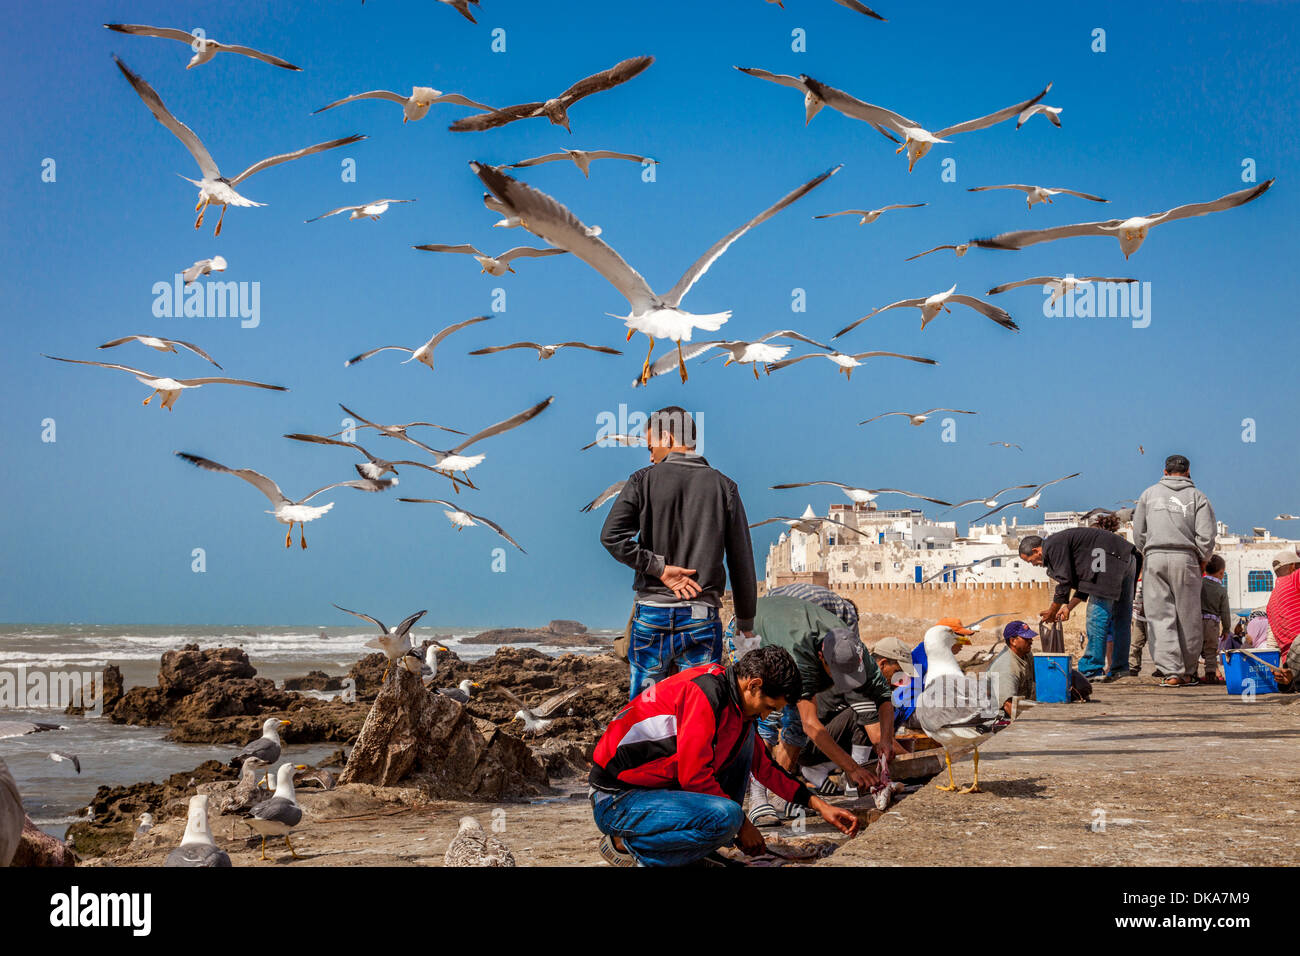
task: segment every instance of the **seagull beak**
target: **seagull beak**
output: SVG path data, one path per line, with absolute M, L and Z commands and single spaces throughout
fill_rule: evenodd
M 294 765 L 294 769 L 299 771 L 308 769 L 307 765 L 301 764 Z
M 281 719 L 279 723 L 283 726 L 287 726 L 291 724 L 291 721 L 287 719 Z

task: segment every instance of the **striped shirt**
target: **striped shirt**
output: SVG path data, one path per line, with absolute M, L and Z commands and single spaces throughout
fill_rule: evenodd
M 837 617 L 851 629 L 855 637 L 860 637 L 858 630 L 859 614 L 856 605 L 851 601 L 836 594 L 826 587 L 804 582 L 794 582 L 766 592 L 770 596 L 781 596 L 790 597 L 816 604 Z
M 1267 605 L 1267 616 L 1269 625 L 1284 659 L 1292 643 L 1300 632 L 1300 570 L 1292 573 L 1277 580 Z

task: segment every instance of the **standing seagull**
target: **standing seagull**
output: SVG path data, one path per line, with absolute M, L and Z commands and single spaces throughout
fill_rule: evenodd
M 185 285 L 189 285 L 202 275 L 209 275 L 215 271 L 225 271 L 229 265 L 223 256 L 218 255 L 207 259 L 198 260 L 183 271 L 182 276 Z
M 589 179 L 589 169 L 592 161 L 600 159 L 614 159 L 630 161 L 642 164 L 657 165 L 658 161 L 652 158 L 634 154 L 605 150 L 593 150 L 589 151 L 565 148 L 558 152 L 546 154 L 506 165 L 501 168 L 523 168 L 556 161 L 571 160 Z
M 159 96 L 148 83 L 132 71 L 119 59 L 114 57 L 115 62 L 155 118 L 178 138 L 196 160 L 203 175 L 201 180 L 186 179 L 199 188 L 195 229 L 202 225 L 208 205 L 221 205 L 221 213 L 214 234 L 219 235 L 227 206 L 256 207 L 266 205 L 244 198 L 235 189 L 241 182 L 261 170 L 311 154 L 359 142 L 367 137 L 358 134 L 314 145 L 289 153 L 273 156 L 255 163 L 232 179 L 223 176 L 207 149 L 192 130 L 174 117 L 167 109 Z
M 948 303 L 966 305 L 1010 331 L 1018 332 L 1019 328 L 1006 311 L 972 296 L 955 294 L 956 284 L 948 290 L 925 297 L 902 300 L 876 309 L 837 332 L 832 339 L 841 337 L 875 315 L 892 309 L 914 307 L 920 309 L 922 329 L 941 312 L 951 313 Z
M 567 111 L 579 100 L 587 96 L 610 89 L 635 77 L 651 65 L 655 59 L 651 56 L 639 56 L 624 60 L 610 68 L 582 79 L 554 98 L 541 102 L 533 102 L 496 109 L 460 119 L 448 128 L 453 131 L 481 131 L 501 126 L 521 119 L 545 116 L 554 125 L 561 125 L 571 132 Z
M 919 413 L 912 413 L 901 411 L 878 414 L 857 424 L 862 425 L 890 416 L 900 415 L 908 418 L 911 425 L 920 427 L 934 412 L 948 412 L 971 415 L 977 414 L 977 412 L 945 408 L 933 408 Z
M 282 744 L 279 734 L 279 728 L 290 725 L 289 719 L 268 718 L 263 722 L 262 735 L 244 747 L 230 762 L 231 766 L 243 764 L 251 758 L 268 765 L 280 759 Z
M 815 215 L 813 219 L 823 219 L 846 215 L 856 215 L 860 217 L 858 225 L 864 225 L 875 222 L 883 212 L 896 209 L 915 208 L 924 207 L 927 203 L 917 203 L 913 204 L 891 204 L 873 210 L 855 209 L 848 209 L 828 214 Z
M 539 361 L 552 358 L 558 350 L 565 348 L 576 348 L 604 354 L 621 355 L 621 351 L 612 348 L 592 345 L 578 341 L 571 341 L 553 344 L 541 344 L 529 341 L 512 343 L 507 345 L 488 347 L 472 351 L 467 354 L 476 356 L 491 354 L 514 349 L 535 349 Z
M 474 817 L 466 816 L 460 819 L 457 834 L 450 843 L 444 857 L 444 866 L 453 867 L 515 867 L 515 860 L 509 848 L 494 836 L 488 836 Z
M 129 342 L 137 342 L 160 352 L 177 353 L 176 346 L 180 346 L 199 356 L 221 370 L 221 367 L 210 355 L 196 345 L 185 341 L 145 335 L 131 335 L 116 339 L 98 346 L 99 350 L 116 347 Z
M 187 825 L 180 845 L 168 855 L 163 865 L 167 867 L 200 867 L 227 868 L 232 866 L 229 855 L 215 844 L 209 827 L 208 812 L 209 795 L 199 794 L 189 798 Z
M 988 737 L 1009 724 L 989 687 L 989 678 L 984 674 L 965 676 L 952 653 L 952 644 L 970 644 L 969 637 L 956 635 L 950 627 L 937 626 L 929 629 L 924 638 L 927 666 L 923 690 L 917 702 L 916 715 L 926 734 L 943 747 L 949 775 L 949 785 L 935 784 L 938 790 L 967 794 L 981 792 L 978 783 L 978 746 Z M 952 758 L 973 750 L 974 770 L 972 785 L 958 791 L 952 773 Z
M 379 217 L 386 212 L 391 204 L 415 202 L 415 199 L 383 199 L 359 205 L 339 207 L 319 216 L 303 221 L 309 223 L 333 216 L 343 212 L 350 212 L 349 219 L 353 220 L 367 218 L 377 222 Z
M 1037 230 L 1024 230 L 1005 233 L 986 239 L 971 240 L 974 244 L 984 248 L 1017 250 L 1039 243 L 1073 237 L 1116 237 L 1126 259 L 1139 249 L 1153 227 L 1164 223 L 1224 211 L 1251 202 L 1269 189 L 1275 180 L 1269 179 L 1263 183 L 1226 195 L 1212 201 L 1183 205 L 1164 212 L 1124 219 L 1066 225 Z
M 940 499 L 892 488 L 870 489 L 861 488 L 830 480 L 779 484 L 771 486 L 773 490 L 782 490 L 821 485 L 837 487 L 853 502 L 857 504 L 866 504 L 871 502 L 880 494 L 887 493 L 898 494 L 919 499 L 946 506 L 950 503 Z
M 186 66 L 187 70 L 209 62 L 220 52 L 229 52 L 244 55 L 290 71 L 301 71 L 301 68 L 282 59 L 242 45 L 224 44 L 208 37 L 178 29 L 134 24 L 103 24 L 106 28 L 123 34 L 179 40 L 192 48 L 194 55 Z
M 999 185 L 968 188 L 967 191 L 1018 190 L 1027 194 L 1027 206 L 1030 210 L 1035 203 L 1053 204 L 1053 196 L 1064 194 L 1100 203 L 1108 203 L 1109 200 L 1090 194 L 1058 187 L 1044 187 L 1035 185 L 1007 184 Z
M 853 370 L 862 364 L 863 359 L 873 357 L 893 357 L 929 365 L 938 365 L 936 360 L 904 354 L 884 351 L 871 351 L 853 354 L 832 351 L 828 353 L 808 353 L 770 364 L 765 368 L 768 373 L 790 366 L 809 358 L 822 357 L 837 365 L 839 370 L 850 382 Z
M 413 503 L 430 503 L 442 505 L 448 510 L 443 511 L 457 531 L 478 525 L 486 526 L 490 528 L 521 551 L 526 554 L 525 550 L 499 525 L 487 518 L 458 508 L 453 503 L 440 499 L 399 498 L 398 501 Z
M 280 391 L 288 391 L 286 387 L 252 381 L 221 377 L 206 377 L 186 379 L 176 379 L 164 376 L 158 376 L 133 368 L 121 365 L 83 360 L 79 360 L 43 355 L 53 360 L 69 363 L 90 365 L 110 369 L 123 371 L 133 375 L 140 382 L 154 390 L 142 403 L 147 406 L 155 395 L 162 393 L 160 407 L 171 411 L 183 390 L 210 384 L 223 384 L 245 386 Z
M 294 523 L 299 524 L 301 548 L 306 549 L 305 536 L 305 523 L 317 519 L 333 508 L 333 502 L 320 506 L 310 506 L 305 503 L 328 490 L 344 487 L 370 492 L 380 492 L 398 484 L 398 478 L 380 480 L 362 479 L 332 483 L 316 490 L 296 501 L 287 498 L 276 483 L 266 476 L 251 469 L 232 469 L 205 458 L 176 451 L 177 456 L 195 466 L 206 470 L 233 475 L 250 483 L 265 495 L 275 507 L 269 513 L 274 515 L 277 521 L 288 525 L 284 547 L 290 547 L 292 530 Z
M 434 104 L 447 103 L 491 111 L 492 107 L 469 99 L 461 94 L 453 93 L 446 93 L 430 87 L 415 86 L 409 97 L 398 93 L 384 90 L 373 90 L 345 97 L 313 111 L 313 115 L 333 108 L 343 104 L 364 99 L 381 99 L 397 103 L 403 107 L 403 122 L 413 122 L 424 118 Z
M 1034 277 L 993 287 L 985 294 L 992 295 L 999 294 L 1015 288 L 1033 285 L 1047 286 L 1053 290 L 1048 304 L 1054 304 L 1063 294 L 1072 293 L 1080 285 L 1092 283 L 1119 284 L 1138 282 L 1136 278 L 1124 278 L 1093 276 L 1078 277 L 1068 275 L 1064 277 L 1042 276 Z
M 624 319 L 629 338 L 639 330 L 651 340 L 642 371 L 642 383 L 648 379 L 655 338 L 668 338 L 678 343 L 681 380 L 686 381 L 685 359 L 680 357 L 680 342 L 690 341 L 693 328 L 716 331 L 730 318 L 731 311 L 707 314 L 692 314 L 679 308 L 682 298 L 737 239 L 822 183 L 839 169 L 839 165 L 804 184 L 714 244 L 683 275 L 667 294 L 660 296 L 653 291 L 644 278 L 613 249 L 581 223 L 570 211 L 546 194 L 512 178 L 493 167 L 471 161 L 471 167 L 492 193 L 519 215 L 524 228 L 548 242 L 577 256 L 612 283 L 630 304 L 630 312 Z
M 550 396 L 545 400 L 507 419 L 492 425 L 472 435 L 450 450 L 446 451 L 438 450 L 408 436 L 404 436 L 406 441 L 424 449 L 435 457 L 438 470 L 449 476 L 454 472 L 461 472 L 467 482 L 466 472 L 483 461 L 485 456 L 480 454 L 468 456 L 460 454 L 464 449 L 481 440 L 513 429 L 535 417 L 553 402 L 555 396 Z
M 253 807 L 245 823 L 262 837 L 262 860 L 266 860 L 266 837 L 271 836 L 283 836 L 292 856 L 298 857 L 289 839 L 289 833 L 302 821 L 302 811 L 297 803 L 293 780 L 294 770 L 306 770 L 306 765 L 285 762 L 277 770 L 277 785 L 273 795 L 270 799 Z
M 453 333 L 477 323 L 489 320 L 490 316 L 479 316 L 448 326 L 437 332 L 422 345 L 414 349 L 402 346 L 384 346 L 368 350 L 345 361 L 345 367 L 349 367 L 385 350 L 397 350 L 409 353 L 411 357 L 399 364 L 406 364 L 412 361 L 417 361 L 434 371 L 433 354 L 435 347 Z
M 471 244 L 450 245 L 446 244 L 423 244 L 412 247 L 418 250 L 447 253 L 471 254 L 481 266 L 481 272 L 496 276 L 502 276 L 507 272 L 516 273 L 510 263 L 517 258 L 526 257 L 530 258 L 547 257 L 562 254 L 569 250 L 555 248 L 547 249 L 524 246 L 514 247 L 496 256 L 489 256 Z
M 367 642 L 363 646 L 377 649 L 385 654 L 388 660 L 381 682 L 386 679 L 391 664 L 406 655 L 413 648 L 409 632 L 415 623 L 428 613 L 427 609 L 410 615 L 394 628 L 390 629 L 379 620 L 366 614 L 350 610 L 333 603 L 333 607 L 359 618 L 377 626 L 381 630 L 381 635 Z

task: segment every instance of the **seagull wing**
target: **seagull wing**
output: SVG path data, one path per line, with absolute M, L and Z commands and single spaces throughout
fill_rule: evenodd
M 429 348 L 434 348 L 446 338 L 456 332 L 469 326 L 480 322 L 489 320 L 492 316 L 481 315 L 453 324 L 442 329 L 433 336 L 425 346 Z
M 886 417 L 902 415 L 905 416 L 910 413 L 899 411 L 893 411 L 895 412 L 883 413 L 860 422 L 859 425 L 864 425 L 879 419 Z
M 192 45 L 196 39 L 195 35 L 184 30 L 136 24 L 103 24 L 107 28 L 124 34 L 172 39 Z
M 169 340 L 164 340 L 171 344 L 178 345 L 190 351 L 204 359 L 219 369 L 222 368 L 208 353 L 195 344 L 180 340 Z
M 274 156 L 261 160 L 246 169 L 231 180 L 231 185 L 236 185 L 256 173 L 272 166 L 300 158 L 304 156 L 355 143 L 365 139 L 365 135 L 355 134 L 350 136 L 313 145 L 288 153 Z
M 63 362 L 77 364 L 86 364 L 110 369 L 119 370 L 138 376 L 142 376 L 149 379 L 155 379 L 160 377 L 146 372 L 127 366 L 109 363 L 104 363 L 85 360 L 78 360 L 45 355 L 42 353 L 44 357 Z
M 340 99 L 314 111 L 313 114 L 322 112 L 343 104 L 364 99 L 382 99 L 391 101 L 405 106 L 409 97 L 393 92 L 384 90 L 374 90 L 353 95 Z
M 1094 276 L 1085 276 L 1078 279 L 1079 282 L 1102 283 L 1112 283 L 1112 284 L 1137 282 L 1137 278 L 1122 278 Z
M 996 185 L 976 187 L 972 187 L 967 190 L 973 192 L 977 191 L 1006 190 L 1010 189 L 1019 190 L 1028 193 L 1033 192 L 1036 187 L 1031 185 L 1013 184 L 1004 184 L 1002 185 Z
M 398 350 L 413 354 L 415 350 L 407 347 L 399 346 L 385 346 L 372 349 L 357 355 L 345 361 L 345 368 L 358 363 L 373 355 L 386 350 Z
M 818 481 L 778 484 L 770 487 L 774 490 L 784 490 L 811 486 L 820 485 L 824 485 L 831 486 L 843 489 L 850 489 L 854 487 L 839 482 L 827 480 L 818 480 Z
M 559 709 L 580 695 L 588 689 L 585 685 L 581 685 L 552 695 L 530 710 L 535 717 L 544 719 L 558 715 Z
M 833 347 L 807 337 L 794 330 L 781 330 L 768 333 L 758 340 L 760 342 L 766 342 L 774 338 L 786 338 L 799 341 L 828 351 L 833 351 Z
M 567 250 L 560 248 L 541 248 L 522 246 L 514 247 L 495 257 L 499 262 L 507 263 L 517 258 L 528 257 L 544 257 L 565 254 Z
M 406 634 L 416 622 L 428 613 L 427 609 L 415 613 L 409 616 L 400 623 L 394 631 L 394 634 L 399 637 Z
M 498 346 L 486 347 L 469 352 L 470 355 L 483 355 L 516 349 L 533 349 L 540 352 L 544 349 L 541 344 L 533 342 L 517 342 L 506 345 Z
M 896 353 L 888 351 L 868 351 L 854 354 L 853 358 L 859 360 L 872 357 L 892 357 L 929 365 L 938 365 L 937 361 L 929 358 L 910 355 L 902 353 Z
M 896 302 L 876 309 L 845 327 L 832 336 L 832 340 L 841 337 L 875 315 L 892 309 L 906 307 L 922 307 L 925 301 L 925 297 L 919 297 Z
M 988 295 L 998 294 L 1016 288 L 1032 285 L 1046 285 L 1060 281 L 1059 277 L 1047 276 L 1039 276 L 999 285 L 994 287 L 988 291 Z
M 836 0 L 834 1 L 849 9 L 860 13 L 884 22 L 885 18 L 870 8 L 866 6 L 857 0 Z
M 291 503 L 275 482 L 266 476 L 251 469 L 232 469 L 206 458 L 179 452 L 174 453 L 187 462 L 205 470 L 233 475 L 247 481 L 260 491 L 275 505 Z
M 773 363 L 768 363 L 765 368 L 768 373 L 779 370 L 797 363 L 809 358 L 816 357 L 830 358 L 830 353 L 806 353 L 799 355 Z
M 368 458 L 372 457 L 360 446 L 353 442 L 339 440 L 335 438 L 302 433 L 291 433 L 281 436 L 288 439 L 305 442 L 352 448 L 359 451 Z
M 735 66 L 734 69 L 752 76 L 806 92 L 808 88 L 801 78 L 784 74 L 775 74 L 760 68 L 752 68 Z
M 679 354 L 676 346 L 671 346 L 651 364 L 647 379 L 661 376 L 679 367 Z M 716 347 L 720 347 L 722 343 L 718 341 L 704 341 L 681 345 L 680 361 L 689 361 Z M 641 384 L 640 376 L 632 382 L 634 387 Z
M 206 148 L 193 131 L 174 117 L 168 110 L 155 90 L 145 80 L 131 71 L 119 58 L 114 57 L 115 62 L 154 117 L 181 141 L 193 156 L 205 178 L 215 179 L 221 176 L 219 169 Z
M 839 170 L 842 166 L 835 166 L 797 188 L 744 224 L 718 241 L 688 269 L 668 293 L 664 297 L 664 302 L 675 309 L 694 284 L 729 247 L 736 240 L 752 228 L 762 223 L 818 186 Z
M 1003 327 L 1013 331 L 1019 331 L 1019 327 L 1005 310 L 972 296 L 961 294 L 954 294 L 949 296 L 948 301 L 967 305 Z
M 450 131 L 481 131 L 501 126 L 528 117 L 539 115 L 545 102 L 532 102 L 507 107 L 480 114 L 476 114 L 457 120 L 448 127 Z
M 604 490 L 590 502 L 580 509 L 581 512 L 590 512 L 600 507 L 606 502 L 618 495 L 626 484 L 626 480 L 621 480 L 611 485 Z
M 915 203 L 911 204 L 892 204 L 881 207 L 877 212 L 882 212 L 896 209 L 911 208 L 918 208 L 926 206 L 928 203 Z
M 1053 188 L 1052 191 L 1058 193 L 1066 194 L 1096 202 L 1107 203 L 1110 201 L 1095 195 L 1064 188 Z
M 333 483 L 322 487 L 315 490 L 300 500 L 297 504 L 302 504 L 318 495 L 335 488 L 346 487 L 368 492 L 380 492 L 388 489 L 397 483 L 397 479 L 355 479 L 351 480 Z
M 918 494 L 899 489 L 884 488 L 878 489 L 867 489 L 873 493 L 894 493 L 927 501 L 944 506 L 950 506 L 949 502 L 939 499 Z
M 922 414 L 929 415 L 935 412 L 945 411 L 954 413 L 974 415 L 979 413 L 975 412 L 975 411 L 961 410 L 950 408 L 931 408 Z
M 935 132 L 936 138 L 944 138 L 961 133 L 986 128 L 1016 116 L 1021 112 L 1041 100 L 1053 88 L 1050 82 L 1038 95 L 1025 101 L 984 116 L 955 125 Z
M 474 101 L 461 94 L 455 93 L 444 93 L 434 98 L 433 103 L 447 103 L 474 108 L 490 112 L 494 111 L 495 108 L 489 105 Z
M 376 625 L 386 636 L 389 632 L 388 628 L 379 620 L 366 614 L 347 609 L 335 604 L 333 604 L 337 609 L 371 623 Z
M 817 520 L 822 523 L 830 523 L 868 538 L 867 534 L 855 528 L 853 528 L 834 519 L 828 518 L 818 518 Z
M 492 425 L 472 435 L 451 450 L 453 454 L 459 453 L 469 446 L 483 439 L 508 431 L 521 425 L 535 417 L 548 407 L 555 400 L 553 395 L 527 409 L 507 419 Z
M 562 152 L 555 152 L 513 163 L 503 165 L 501 168 L 518 168 L 529 167 L 549 162 L 568 160 L 572 158 L 568 153 Z
M 783 523 L 797 520 L 786 516 L 777 516 L 753 523 L 748 526 L 751 529 L 772 523 L 781 522 Z
M 905 129 L 911 127 L 919 128 L 919 124 L 887 109 L 867 103 L 843 91 L 804 75 L 801 78 L 807 88 L 830 107 L 847 116 L 867 122 L 883 135 L 894 142 L 899 142 L 894 133 L 900 133 Z
M 1151 217 L 1160 223 L 1181 219 L 1201 216 L 1214 212 L 1222 211 L 1242 205 L 1255 199 L 1270 189 L 1275 179 L 1270 179 L 1255 186 L 1228 194 L 1212 201 L 1183 205 Z
M 911 261 L 934 252 L 946 249 L 956 249 L 956 244 L 946 244 L 937 246 L 918 254 L 906 258 L 904 261 Z
M 321 215 L 304 221 L 306 223 L 320 220 L 344 212 L 352 211 L 363 207 L 357 205 L 353 205 L 336 208 Z
M 623 60 L 610 68 L 584 78 L 575 83 L 557 97 L 566 107 L 580 99 L 598 92 L 604 91 L 628 81 L 647 69 L 654 61 L 654 56 L 643 55 Z
M 984 248 L 1016 250 L 1035 244 L 1067 238 L 1091 236 L 1112 236 L 1123 220 L 1113 219 L 1107 221 L 1089 222 L 1065 225 L 1035 230 L 1022 230 L 1005 233 L 986 239 L 972 239 L 970 244 Z
M 605 354 L 622 355 L 622 351 L 608 347 L 593 345 L 579 341 L 566 341 L 555 345 L 556 348 L 577 348 Z
M 526 555 L 526 551 L 499 525 L 493 521 L 482 516 L 460 509 L 455 509 L 462 511 L 475 521 L 490 528 Z
M 612 248 L 595 235 L 565 207 L 541 191 L 511 178 L 498 169 L 471 161 L 471 168 L 493 194 L 515 212 L 522 220 L 526 229 L 555 246 L 568 251 L 585 262 L 603 276 L 628 299 L 634 313 L 646 311 L 657 303 L 657 298 L 645 279 Z
M 846 215 L 864 215 L 869 214 L 872 210 L 858 209 L 848 209 L 840 211 L 826 214 L 815 215 L 813 219 L 823 219 Z
M 589 159 L 615 159 L 643 163 L 649 163 L 658 165 L 658 161 L 650 157 L 622 152 L 607 150 L 595 150 L 586 152 Z
M 1019 499 L 1007 502 L 999 505 L 981 515 L 976 518 L 971 520 L 970 524 L 976 523 L 1004 509 L 1024 502 L 1027 499 Z
M 446 253 L 459 253 L 475 255 L 485 255 L 476 247 L 470 244 L 447 245 L 445 244 L 426 244 L 414 246 L 413 248 L 425 251 L 441 252 Z
M 1036 491 L 1049 486 L 1078 476 L 1081 473 L 1073 473 L 1068 475 L 1067 475 L 1042 484 L 1033 486 Z
M 520 710 L 527 712 L 531 716 L 535 716 L 522 699 L 509 690 L 505 685 L 495 682 L 490 685 L 491 689 L 506 699 L 511 705 L 515 706 Z
M 225 384 L 241 386 L 256 387 L 269 390 L 288 391 L 286 387 L 254 381 L 223 377 L 201 377 L 203 378 L 176 379 L 181 384 L 187 386 L 194 387 L 211 384 Z
M 275 66 L 294 71 L 300 71 L 302 69 L 280 58 L 246 46 L 239 45 L 221 44 L 220 48 L 225 51 L 239 54 L 254 58 Z

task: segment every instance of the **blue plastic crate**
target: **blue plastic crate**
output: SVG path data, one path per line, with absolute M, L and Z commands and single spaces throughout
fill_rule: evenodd
M 1224 671 L 1227 690 L 1230 695 L 1241 695 L 1245 687 L 1250 686 L 1255 694 L 1277 693 L 1278 688 L 1272 673 L 1264 666 L 1239 651 L 1231 650 L 1219 654 Z M 1280 651 L 1252 650 L 1254 655 L 1276 667 L 1280 667 Z M 1254 683 L 1248 685 L 1248 680 Z
M 1034 657 L 1035 675 L 1035 695 L 1037 702 L 1064 703 L 1069 701 L 1071 658 L 1069 654 L 1042 654 L 1036 653 Z

